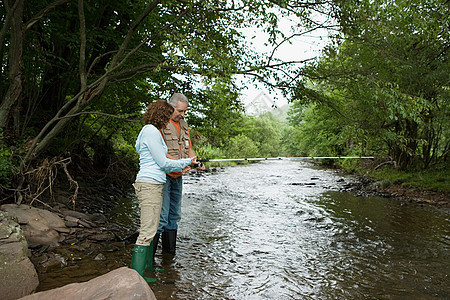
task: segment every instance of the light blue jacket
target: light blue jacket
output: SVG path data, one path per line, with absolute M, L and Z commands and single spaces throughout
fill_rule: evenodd
M 139 161 L 140 169 L 137 175 L 137 178 L 141 177 L 150 178 L 162 183 L 166 183 L 166 173 L 175 172 L 181 172 L 183 168 L 191 164 L 191 159 L 187 158 L 185 159 L 173 160 L 166 157 L 166 155 L 168 150 L 160 132 L 154 125 L 145 125 L 138 136 L 135 147 L 137 152 L 139 155 Z

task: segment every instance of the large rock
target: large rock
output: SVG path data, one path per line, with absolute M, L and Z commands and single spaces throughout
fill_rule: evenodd
M 134 270 L 126 267 L 122 267 L 84 283 L 74 283 L 55 289 L 34 294 L 19 299 L 22 300 L 35 300 L 62 299 L 87 300 L 108 299 L 112 300 L 135 299 L 142 299 L 157 300 L 154 294 L 144 279 Z
M 28 245 L 22 230 L 18 224 L 5 212 L 0 211 L 0 299 L 7 300 L 20 298 L 33 292 L 39 284 L 38 276 L 34 267 L 27 255 L 28 251 Z
M 52 248 L 59 246 L 59 242 L 61 238 L 59 232 L 64 232 L 67 228 L 63 219 L 57 215 L 49 211 L 32 207 L 25 205 L 7 204 L 1 206 L 0 209 L 9 213 L 9 215 L 16 217 L 21 225 L 28 243 L 42 245 L 48 245 Z

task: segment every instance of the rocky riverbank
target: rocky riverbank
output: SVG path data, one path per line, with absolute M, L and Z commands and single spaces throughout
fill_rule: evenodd
M 114 241 L 114 236 L 110 233 L 104 232 L 94 223 L 90 220 L 88 215 L 76 211 L 64 210 L 59 213 L 33 207 L 26 205 L 7 204 L 0 206 L 0 298 L 5 300 L 16 299 L 29 295 L 36 291 L 39 284 L 37 270 L 40 278 L 47 272 L 51 272 L 56 268 L 62 269 L 77 260 L 81 253 L 95 251 L 93 245 L 98 244 L 97 248 L 99 252 L 93 260 L 107 260 L 101 251 L 107 251 L 101 241 Z M 26 299 L 62 299 L 75 298 L 96 299 L 100 298 L 117 299 L 155 299 L 153 293 L 146 282 L 133 270 L 126 267 L 115 266 L 111 268 L 101 268 L 100 273 L 95 274 L 95 278 L 86 283 L 69 285 L 47 292 L 43 292 L 26 297 Z M 64 280 L 60 278 L 58 286 L 64 285 Z M 87 274 L 83 272 L 83 282 Z M 91 263 L 90 268 L 94 267 Z
M 109 221 L 110 215 L 118 205 L 118 199 L 130 192 L 115 188 L 111 186 L 106 187 L 96 186 L 92 183 L 82 183 L 76 202 L 72 202 L 70 189 L 56 188 L 52 197 L 44 202 L 34 202 L 35 207 L 24 204 L 20 206 L 13 204 L 4 204 L 0 207 L 2 215 L 2 226 L 0 237 L 0 257 L 3 264 L 10 266 L 17 265 L 23 267 L 16 272 L 3 268 L 0 273 L 3 282 L 12 289 L 13 293 L 9 293 L 3 286 L 1 291 L 11 296 L 0 295 L 1 299 L 15 299 L 35 291 L 41 291 L 59 287 L 70 283 L 83 281 L 103 275 L 118 268 L 127 266 L 131 257 L 130 243 L 134 242 L 131 233 L 137 226 L 126 228 Z M 16 237 L 19 231 L 22 235 L 22 240 Z M 24 268 L 32 270 L 25 273 Z M 132 237 L 127 239 L 128 232 Z M 20 282 L 20 288 L 15 287 Z M 15 221 L 16 226 L 10 225 Z M 20 252 L 19 248 L 24 250 Z
M 28 256 L 28 245 L 24 233 L 16 219 L 12 217 L 6 212 L 0 210 L 0 299 L 15 299 L 32 293 L 37 287 L 39 283 L 36 271 Z
M 395 185 L 383 186 L 382 183 L 364 176 L 358 176 L 354 182 L 346 183 L 341 190 L 353 193 L 356 195 L 365 197 L 369 196 L 373 196 L 389 198 L 393 198 L 401 202 L 405 205 L 409 204 L 422 206 L 427 205 L 445 209 L 450 209 L 450 191 L 444 191 L 422 190 L 411 188 L 406 188 L 399 185 Z
M 0 212 L 9 216 L 1 225 L 6 231 L 0 230 L 0 257 L 12 255 L 7 253 L 16 253 L 17 249 L 12 242 L 19 242 L 12 234 L 13 240 L 1 240 L 10 236 L 12 232 L 21 232 L 23 238 L 18 245 L 24 249 L 22 256 L 13 259 L 27 265 L 30 271 L 26 277 L 30 284 L 25 284 L 22 278 L 27 272 L 22 271 L 17 272 L 20 276 L 8 276 L 13 282 L 22 281 L 21 289 L 11 288 L 16 291 L 14 298 L 5 298 L 0 294 L 0 299 L 14 299 L 28 294 L 34 291 L 38 292 L 58 288 L 71 283 L 82 282 L 99 277 L 119 268 L 129 266 L 131 259 L 131 250 L 137 235 L 139 219 L 137 203 L 130 203 L 130 195 L 133 191 L 131 185 L 126 189 L 118 188 L 111 184 L 98 184 L 97 179 L 85 182 L 79 182 L 79 188 L 78 197 L 74 203 L 71 198 L 73 191 L 69 186 L 64 187 L 60 186 L 54 188 L 52 196 L 44 202 L 36 201 L 32 206 L 25 204 L 18 206 L 12 203 L 1 205 Z M 10 228 L 6 226 L 11 219 L 16 220 L 15 226 Z M 15 284 L 9 284 L 12 288 Z

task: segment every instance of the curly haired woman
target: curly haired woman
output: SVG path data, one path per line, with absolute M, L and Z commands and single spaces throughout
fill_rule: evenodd
M 148 106 L 144 115 L 145 124 L 137 138 L 135 147 L 139 157 L 139 164 L 140 168 L 133 185 L 140 204 L 140 232 L 134 247 L 131 264 L 131 268 L 136 270 L 147 282 L 156 282 L 156 279 L 144 277 L 144 273 L 146 269 L 154 270 L 152 265 L 153 259 L 153 247 L 152 242 L 157 230 L 163 197 L 162 192 L 163 186 L 166 180 L 166 173 L 173 172 L 181 172 L 184 167 L 196 163 L 196 157 L 174 160 L 167 158 L 167 148 L 160 131 L 167 126 L 173 112 L 173 107 L 164 100 L 157 100 Z

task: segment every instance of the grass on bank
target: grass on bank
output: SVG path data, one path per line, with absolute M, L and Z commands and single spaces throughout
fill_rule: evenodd
M 448 168 L 438 169 L 433 169 L 421 171 L 403 171 L 392 168 L 384 168 L 382 169 L 369 171 L 368 175 L 381 183 L 383 187 L 394 185 L 399 185 L 405 188 L 412 188 L 421 190 L 450 191 L 450 172 Z
M 365 176 L 377 181 L 380 186 L 386 188 L 395 185 L 405 188 L 417 189 L 418 190 L 449 191 L 450 189 L 450 169 L 444 164 L 425 170 L 400 170 L 391 165 L 385 165 L 380 168 L 375 170 L 375 167 L 373 163 L 356 161 L 347 161 L 339 166 L 351 173 L 356 173 L 360 175 Z

